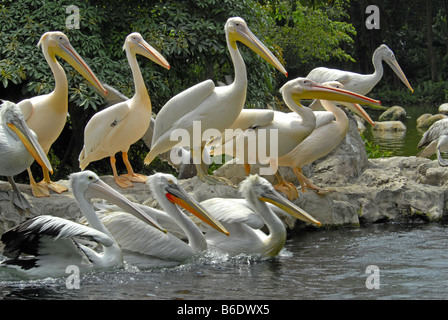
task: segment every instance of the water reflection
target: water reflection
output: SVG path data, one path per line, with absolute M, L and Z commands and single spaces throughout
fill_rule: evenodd
M 398 152 L 404 148 L 406 141 L 407 131 L 386 131 L 372 130 L 372 137 L 371 141 L 376 144 L 389 150 Z
M 424 130 L 417 128 L 417 118 L 426 113 L 437 114 L 438 111 L 436 106 L 409 106 L 405 108 L 407 113 L 407 120 L 403 122 L 407 129 L 406 131 L 396 132 L 392 132 L 373 130 L 372 128 L 368 128 L 363 132 L 366 139 L 381 147 L 382 150 L 388 151 L 392 152 L 392 156 L 416 156 L 420 150 L 417 147 L 418 143 L 426 130 Z M 371 114 L 373 120 L 377 120 L 381 113 L 375 112 Z

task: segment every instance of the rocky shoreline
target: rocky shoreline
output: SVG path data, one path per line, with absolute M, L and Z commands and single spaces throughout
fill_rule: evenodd
M 349 132 L 344 140 L 330 155 L 304 167 L 303 171 L 316 185 L 333 190 L 324 194 L 319 194 L 313 191 L 302 192 L 299 187 L 299 198 L 293 201 L 328 227 L 392 221 L 406 221 L 419 219 L 425 221 L 439 221 L 445 216 L 448 209 L 448 170 L 439 166 L 436 160 L 414 157 L 397 157 L 374 159 L 368 159 L 363 141 L 359 135 L 356 121 L 351 117 Z M 29 185 L 18 185 L 34 207 L 33 212 L 21 212 L 8 200 L 0 199 L 0 234 L 29 217 L 40 214 L 48 214 L 73 219 L 80 216 L 79 210 L 70 192 L 59 194 L 52 193 L 49 198 L 32 198 Z M 180 180 L 181 185 L 199 201 L 214 197 L 240 197 L 236 187 L 220 185 L 210 186 L 195 178 Z M 152 198 L 148 188 L 145 184 L 137 184 L 132 188 L 124 190 L 115 185 L 111 176 L 102 176 L 103 180 L 133 201 L 153 206 L 157 205 Z M 244 179 L 244 170 L 242 165 L 227 163 L 215 172 L 215 175 L 226 177 L 236 185 Z M 290 168 L 279 168 L 287 180 L 299 185 Z M 290 230 L 304 226 L 303 222 L 286 221 Z M 6 182 L 0 182 L 0 191 L 11 190 L 10 185 Z M 257 173 L 259 168 L 252 165 L 252 173 Z M 265 177 L 276 184 L 275 176 Z M 58 182 L 67 185 L 67 181 L 63 180 Z

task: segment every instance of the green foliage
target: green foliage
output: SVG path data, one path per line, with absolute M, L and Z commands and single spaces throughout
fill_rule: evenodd
M 361 136 L 365 144 L 368 159 L 381 158 L 390 157 L 392 156 L 392 152 L 381 149 L 379 145 L 372 143 L 374 142 L 368 141 L 361 133 Z
M 335 61 L 354 61 L 352 57 L 344 51 L 343 47 L 354 43 L 352 37 L 356 32 L 352 25 L 342 20 L 347 19 L 346 8 L 348 1 L 344 0 L 338 1 L 327 1 L 333 3 L 330 5 L 325 1 L 303 1 L 304 3 L 297 1 L 278 1 L 276 5 L 269 7 L 270 14 L 277 23 L 277 27 L 272 31 L 272 37 L 277 45 L 283 49 L 284 58 L 288 67 L 288 71 L 294 76 L 305 76 L 310 70 L 310 64 L 322 64 L 322 62 Z
M 448 81 L 433 82 L 428 80 L 420 82 L 417 86 L 413 86 L 415 90 L 412 94 L 407 88 L 403 88 L 395 90 L 389 87 L 385 87 L 381 86 L 373 90 L 369 95 L 370 96 L 380 99 L 383 105 L 394 105 L 399 104 L 404 106 L 409 105 L 426 104 L 424 105 L 432 104 L 437 105 L 448 100 Z

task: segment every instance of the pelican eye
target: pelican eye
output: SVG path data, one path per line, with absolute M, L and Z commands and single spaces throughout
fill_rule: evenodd
M 88 176 L 88 180 L 91 181 L 95 180 L 94 179 L 94 177 L 92 176 Z
M 168 178 L 167 183 L 171 185 L 172 184 L 175 182 L 171 179 L 169 179 Z

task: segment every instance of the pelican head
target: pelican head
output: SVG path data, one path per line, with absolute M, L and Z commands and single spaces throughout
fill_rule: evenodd
M 126 198 L 124 196 L 102 181 L 94 172 L 86 170 L 81 172 L 72 173 L 69 178 L 70 184 L 72 191 L 75 196 L 84 195 L 87 199 L 96 198 L 100 198 L 109 201 L 118 206 L 127 212 L 148 223 L 148 222 L 156 228 L 165 233 L 168 232 L 162 227 L 151 217 Z M 82 200 L 80 197 L 78 201 Z
M 221 232 L 227 235 L 230 235 L 223 225 L 212 216 L 192 197 L 179 185 L 176 178 L 172 174 L 156 173 L 148 178 L 147 184 L 148 184 L 153 192 L 163 192 L 168 200 L 174 204 L 176 204 L 187 210 L 212 227 Z
M 411 91 L 412 92 L 414 92 L 414 90 L 409 83 L 405 75 L 397 61 L 395 56 L 393 52 L 387 45 L 383 44 L 377 48 L 374 53 L 373 57 L 374 61 L 376 57 L 379 57 L 388 64 L 400 79 Z
M 381 105 L 380 101 L 372 99 L 356 93 L 340 88 L 336 88 L 316 83 L 306 78 L 301 78 L 299 77 L 284 84 L 280 90 L 284 98 L 288 96 L 292 97 L 295 103 L 300 106 L 300 100 L 305 99 L 320 99 L 324 100 L 346 102 L 373 105 Z
M 244 198 L 249 199 L 254 195 L 256 197 L 261 201 L 268 202 L 276 206 L 300 220 L 319 226 L 321 226 L 321 223 L 315 219 L 308 213 L 291 202 L 279 194 L 269 182 L 265 179 L 257 175 L 251 175 L 243 181 L 240 185 L 239 189 Z
M 48 51 L 49 57 L 52 61 L 56 62 L 56 55 L 65 60 L 97 89 L 103 94 L 107 94 L 107 90 L 102 85 L 94 73 L 73 47 L 70 43 L 68 37 L 64 33 L 57 31 L 47 32 L 42 35 L 37 45 L 42 47 L 45 56 Z
M 238 41 L 246 45 L 281 72 L 286 76 L 288 76 L 287 72 L 283 66 L 278 60 L 270 51 L 251 31 L 244 20 L 239 17 L 232 17 L 227 20 L 225 27 L 226 35 L 230 45 L 233 49 L 237 50 L 236 42 Z
M 39 143 L 38 144 L 37 136 L 27 125 L 20 108 L 15 104 L 9 101 L 1 101 L 3 102 L 0 108 L 0 118 L 2 122 L 1 125 L 7 127 L 11 130 L 11 138 L 15 140 L 20 140 L 28 151 L 33 157 L 42 167 L 47 168 L 50 173 L 54 173 L 52 167 L 45 153 Z
M 131 53 L 141 55 L 147 58 L 165 68 L 170 70 L 170 65 L 162 55 L 155 49 L 144 40 L 140 33 L 136 32 L 130 34 L 126 37 L 125 42 L 123 46 L 123 50 L 128 51 Z

